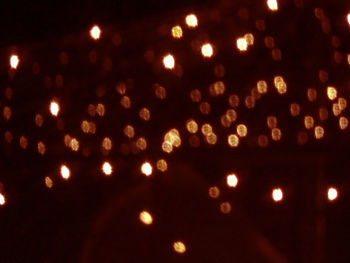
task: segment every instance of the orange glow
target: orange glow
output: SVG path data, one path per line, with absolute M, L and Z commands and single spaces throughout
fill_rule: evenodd
M 273 11 L 277 11 L 278 9 L 278 4 L 277 0 L 267 0 L 267 4 L 269 9 Z
M 173 247 L 175 251 L 176 252 L 180 254 L 182 254 L 186 252 L 186 247 L 184 243 L 180 241 L 177 241 L 173 243 Z
M 70 174 L 70 170 L 66 165 L 62 165 L 60 169 L 60 171 L 62 178 L 67 180 L 68 178 L 69 180 Z
M 188 27 L 193 28 L 198 26 L 198 20 L 195 14 L 190 14 L 186 16 L 185 21 L 188 26 Z
M 101 32 L 100 28 L 96 25 L 92 27 L 90 31 L 90 35 L 94 40 L 98 40 L 100 38 Z
M 173 69 L 175 66 L 175 60 L 173 56 L 174 55 L 169 54 L 165 56 L 164 55 L 163 61 L 163 65 L 164 63 L 165 68 L 169 69 Z
M 17 55 L 12 55 L 10 58 L 10 64 L 11 68 L 15 69 L 17 68 L 19 63 L 19 59 Z
M 104 174 L 108 176 L 112 174 L 113 170 L 113 169 L 110 163 L 108 162 L 104 162 L 102 166 L 102 170 Z
M 57 116 L 60 110 L 59 104 L 55 101 L 52 101 L 50 104 L 50 111 L 53 116 Z
M 234 174 L 229 174 L 227 177 L 227 184 L 229 187 L 233 187 L 233 188 L 237 186 L 238 182 L 238 179 L 236 175 Z
M 140 211 L 139 217 L 140 221 L 146 225 L 151 225 L 153 223 L 153 219 L 152 215 L 148 212 L 146 211 L 142 211 L 141 213 Z
M 212 57 L 213 53 L 213 49 L 211 44 L 209 43 L 205 43 L 207 44 L 203 44 L 201 48 L 202 55 L 205 57 Z
M 283 193 L 281 188 L 277 188 L 273 189 L 272 193 L 272 197 L 275 202 L 278 202 L 282 200 L 283 198 Z
M 327 88 L 327 95 L 330 100 L 332 100 L 336 99 L 337 95 L 337 89 L 334 87 L 330 86 L 328 87 Z
M 247 40 L 244 38 L 238 38 L 236 41 L 236 45 L 239 50 L 242 51 L 246 51 L 248 46 Z
M 5 204 L 6 202 L 5 196 L 1 193 L 0 194 L 0 204 L 1 206 Z
M 333 188 L 335 187 L 330 187 L 328 190 L 328 199 L 331 201 L 335 200 L 338 196 L 338 192 L 337 189 Z
M 178 25 L 173 27 L 172 28 L 171 32 L 173 37 L 178 39 L 181 38 L 182 38 L 183 34 L 181 26 Z
M 141 167 L 141 171 L 144 175 L 149 176 L 152 174 L 153 170 L 153 169 L 152 165 L 148 162 L 144 162 Z

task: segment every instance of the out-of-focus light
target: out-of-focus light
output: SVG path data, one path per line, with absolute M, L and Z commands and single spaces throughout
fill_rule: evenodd
M 176 252 L 182 254 L 186 252 L 186 247 L 184 243 L 180 241 L 177 241 L 173 243 L 173 247 L 175 251 Z
M 112 174 L 113 169 L 110 163 L 108 162 L 104 162 L 102 166 L 102 170 L 104 174 L 108 176 Z
M 185 21 L 188 26 L 188 27 L 193 28 L 198 26 L 198 20 L 195 14 L 190 14 L 186 16 Z
M 1 206 L 5 204 L 6 202 L 5 196 L 1 193 L 0 194 L 0 204 Z
M 337 95 L 337 89 L 334 87 L 330 86 L 328 87 L 327 88 L 327 95 L 330 100 L 332 100 L 336 99 Z
M 230 187 L 236 187 L 238 183 L 238 179 L 236 175 L 234 174 L 229 174 L 227 177 L 227 185 Z
M 182 29 L 181 26 L 178 25 L 173 27 L 172 28 L 171 32 L 173 37 L 175 38 L 179 38 L 178 39 L 182 37 L 183 35 Z
M 101 32 L 100 28 L 96 25 L 92 27 L 90 31 L 90 35 L 93 39 L 98 40 L 100 38 Z
M 163 61 L 163 65 L 164 63 L 165 68 L 169 69 L 173 69 L 175 65 L 175 61 L 174 57 L 170 54 L 169 54 L 165 56 L 164 55 Z
M 272 193 L 272 197 L 275 202 L 278 202 L 282 200 L 283 198 L 283 193 L 281 188 L 275 188 L 277 189 L 273 189 Z
M 140 211 L 139 217 L 140 221 L 146 225 L 151 225 L 153 222 L 153 218 L 151 214 L 147 211 L 142 211 L 141 213 Z
M 328 199 L 331 201 L 335 200 L 338 196 L 338 191 L 333 187 L 332 187 L 328 189 Z
M 273 11 L 277 11 L 278 9 L 278 4 L 277 0 L 267 0 L 267 4 L 269 9 Z
M 246 51 L 248 46 L 247 40 L 244 38 L 238 38 L 236 41 L 237 48 L 241 51 Z
M 52 101 L 50 104 L 50 111 L 53 116 L 57 116 L 59 112 L 60 108 L 58 103 L 56 101 Z
M 209 43 L 205 43 L 207 44 L 203 44 L 201 48 L 202 55 L 205 57 L 212 57 L 213 53 L 213 49 L 211 44 Z
M 144 162 L 141 167 L 141 171 L 144 175 L 149 176 L 152 174 L 153 169 L 152 165 L 148 162 Z
M 12 55 L 10 58 L 10 64 L 11 68 L 15 69 L 17 68 L 19 63 L 19 59 L 17 55 Z
M 67 180 L 68 178 L 69 180 L 70 174 L 70 170 L 66 165 L 62 165 L 60 169 L 60 171 L 62 178 Z

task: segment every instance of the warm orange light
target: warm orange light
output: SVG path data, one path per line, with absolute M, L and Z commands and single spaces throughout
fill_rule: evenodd
M 227 185 L 230 187 L 236 187 L 238 183 L 238 179 L 236 175 L 234 174 L 229 174 L 227 177 Z
M 267 0 L 267 4 L 269 9 L 273 11 L 277 11 L 278 9 L 278 4 L 277 0 Z
M 93 39 L 98 40 L 100 38 L 101 32 L 100 28 L 96 25 L 92 27 L 90 31 L 90 35 Z
M 68 167 L 66 165 L 62 165 L 60 171 L 62 178 L 67 180 L 68 178 L 69 180 L 70 175 L 70 171 Z
M 247 40 L 244 38 L 238 38 L 236 41 L 237 48 L 241 51 L 246 51 L 248 46 Z
M 338 196 L 338 192 L 337 189 L 333 188 L 335 187 L 330 187 L 328 190 L 328 199 L 331 201 L 335 200 Z
M 205 43 L 207 44 L 202 45 L 201 50 L 203 56 L 206 57 L 211 57 L 213 54 L 213 49 L 211 44 L 209 43 Z
M 58 103 L 56 101 L 52 101 L 50 104 L 50 111 L 53 116 L 57 116 L 59 112 L 60 108 Z
M 151 225 L 153 222 L 153 218 L 151 214 L 147 211 L 142 211 L 141 213 L 140 211 L 139 217 L 140 221 L 146 225 Z
M 104 162 L 102 166 L 102 170 L 104 174 L 108 176 L 112 174 L 113 169 L 110 163 L 108 162 Z
M 177 241 L 173 243 L 173 247 L 175 251 L 176 252 L 182 254 L 186 252 L 186 247 L 184 243 L 180 241 Z
M 148 162 L 144 162 L 141 167 L 141 171 L 144 175 L 149 176 L 152 174 L 153 169 L 152 165 Z
M 0 204 L 1 206 L 5 204 L 6 202 L 5 196 L 1 193 L 0 194 Z
M 11 68 L 16 69 L 19 63 L 19 59 L 17 55 L 12 55 L 10 58 L 10 64 Z
M 275 202 L 278 202 L 282 200 L 283 198 L 283 193 L 281 188 L 277 188 L 273 189 L 272 193 L 272 197 Z
M 195 14 L 190 14 L 186 16 L 185 21 L 188 26 L 188 27 L 193 28 L 198 26 L 198 20 Z
M 165 56 L 164 55 L 163 61 L 163 65 L 164 63 L 165 68 L 169 69 L 173 69 L 175 65 L 175 60 L 173 56 L 174 55 L 169 54 Z

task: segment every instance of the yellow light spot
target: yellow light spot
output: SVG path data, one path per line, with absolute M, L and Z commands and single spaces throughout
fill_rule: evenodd
M 56 101 L 52 101 L 50 104 L 50 111 L 53 116 L 57 116 L 59 112 L 60 108 L 58 103 Z
M 152 174 L 153 170 L 153 169 L 152 165 L 148 162 L 144 162 L 141 167 L 141 171 L 144 175 L 149 176 Z
M 261 80 L 257 82 L 257 89 L 260 94 L 264 94 L 267 93 L 268 87 L 266 81 L 262 80 Z
M 173 69 L 175 66 L 175 61 L 174 57 L 170 54 L 169 54 L 165 56 L 164 55 L 163 61 L 163 65 L 164 63 L 165 68 L 169 69 Z
M 110 176 L 112 174 L 113 170 L 113 169 L 110 163 L 108 162 L 104 162 L 102 166 L 102 170 L 105 175 Z
M 166 89 L 162 86 L 158 85 L 160 84 L 155 84 L 154 87 L 155 96 L 159 99 L 165 99 L 166 97 Z
M 104 116 L 105 114 L 105 106 L 103 104 L 99 103 L 98 105 L 97 103 L 96 109 L 96 113 L 100 116 Z
M 201 100 L 201 92 L 197 89 L 195 89 L 190 92 L 190 97 L 193 102 L 200 102 Z
M 136 144 L 137 148 L 141 150 L 142 151 L 146 149 L 147 147 L 147 142 L 145 138 L 143 137 L 141 137 L 137 139 Z
M 223 214 L 227 214 L 231 212 L 231 204 L 228 202 L 224 202 L 220 204 L 220 209 Z
M 188 131 L 189 132 L 194 134 L 195 133 L 198 131 L 198 125 L 195 120 L 191 119 L 187 121 L 186 126 L 186 127 Z
M 95 40 L 99 39 L 100 38 L 101 32 L 100 28 L 96 25 L 92 27 L 90 31 L 90 36 Z
M 269 9 L 273 11 L 277 11 L 278 9 L 278 4 L 277 0 L 267 0 L 267 4 Z
M 180 254 L 182 254 L 186 252 L 186 247 L 184 243 L 180 241 L 177 241 L 173 243 L 173 248 L 175 251 L 176 252 Z
M 147 108 L 143 108 L 139 111 L 139 115 L 141 119 L 145 121 L 149 121 L 150 119 L 150 112 Z
M 209 43 L 205 43 L 207 44 L 203 44 L 201 48 L 202 55 L 205 57 L 212 57 L 213 53 L 213 49 L 211 44 Z
M 131 106 L 131 99 L 127 96 L 123 96 L 120 101 L 120 103 L 122 106 L 123 107 L 126 109 L 129 109 Z
M 309 101 L 311 102 L 315 101 L 317 97 L 317 93 L 316 89 L 312 88 L 309 88 L 307 91 L 307 96 Z
M 66 165 L 62 165 L 60 169 L 60 171 L 62 178 L 67 180 L 70 176 L 70 170 Z
M 109 137 L 105 137 L 102 142 L 102 147 L 106 150 L 108 151 L 111 150 L 112 146 L 112 142 L 110 138 Z
M 135 132 L 133 126 L 129 125 L 126 125 L 124 129 L 123 130 L 123 131 L 126 137 L 127 136 L 129 138 L 133 138 L 135 134 Z
M 164 172 L 166 171 L 168 167 L 167 164 L 166 160 L 162 159 L 160 159 L 159 161 L 158 159 L 156 166 L 159 171 Z
M 214 186 L 212 186 L 211 188 L 210 186 L 208 193 L 209 191 L 209 195 L 210 197 L 215 199 L 219 197 L 220 193 L 220 191 L 218 187 Z
M 304 124 L 306 129 L 310 129 L 314 127 L 314 118 L 311 116 L 308 115 L 304 117 Z
M 273 189 L 272 193 L 272 197 L 275 202 L 278 202 L 282 200 L 283 198 L 283 193 L 281 188 L 277 188 Z
M 335 187 L 330 187 L 328 190 L 328 199 L 331 201 L 335 200 L 338 196 L 338 192 L 337 189 L 333 188 Z
M 229 96 L 229 102 L 230 106 L 234 107 L 238 107 L 239 106 L 239 102 L 240 100 L 238 95 L 234 94 L 233 94 Z
M 0 194 L 0 205 L 2 206 L 6 203 L 6 199 L 4 195 L 1 193 Z
M 267 119 L 267 124 L 268 128 L 272 129 L 277 127 L 277 118 L 274 116 L 268 116 Z
M 235 134 L 230 134 L 228 137 L 228 143 L 230 147 L 237 147 L 239 144 L 239 137 Z
M 229 187 L 233 187 L 233 188 L 237 186 L 238 182 L 238 179 L 236 175 L 234 174 L 229 174 L 227 177 L 227 184 Z
M 332 100 L 336 99 L 337 95 L 337 89 L 334 87 L 330 86 L 328 87 L 327 88 L 327 95 L 330 100 Z
M 246 51 L 248 46 L 247 40 L 244 38 L 238 38 L 236 41 L 236 45 L 239 50 L 242 51 Z
M 37 148 L 38 152 L 42 155 L 44 155 L 46 151 L 46 147 L 44 143 L 40 141 L 39 141 L 37 145 Z
M 238 136 L 243 137 L 247 136 L 247 132 L 248 132 L 247 126 L 243 124 L 239 124 L 236 129 Z
M 45 179 L 45 183 L 46 187 L 51 188 L 53 187 L 53 183 L 52 179 L 48 176 L 46 176 Z
M 271 136 L 274 141 L 277 141 L 281 139 L 282 133 L 280 129 L 278 128 L 273 128 L 271 131 Z
M 188 27 L 193 28 L 198 26 L 198 20 L 195 14 L 190 14 L 186 16 L 185 21 L 188 26 Z
M 300 108 L 299 104 L 295 103 L 291 103 L 293 104 L 290 104 L 290 112 L 293 117 L 295 117 L 299 115 L 300 113 Z
M 10 60 L 10 64 L 11 68 L 15 69 L 17 68 L 19 63 L 19 59 L 17 55 L 11 55 Z
M 151 214 L 147 211 L 142 211 L 141 213 L 140 211 L 139 217 L 140 221 L 144 224 L 147 225 L 151 225 L 153 222 L 153 218 Z
M 349 122 L 347 118 L 343 116 L 339 118 L 339 126 L 341 130 L 345 130 L 348 126 Z
M 25 136 L 21 136 L 19 140 L 20 147 L 23 149 L 26 149 L 28 146 L 28 140 Z
M 244 35 L 244 39 L 245 39 L 248 45 L 253 45 L 254 43 L 254 38 L 253 34 L 249 33 L 248 33 Z
M 182 37 L 183 35 L 182 29 L 181 26 L 177 25 L 173 27 L 172 27 L 171 31 L 172 35 L 174 38 L 178 38 L 178 39 Z
M 72 138 L 70 141 L 69 145 L 72 150 L 74 151 L 78 151 L 79 149 L 79 142 L 76 138 Z
M 320 139 L 324 137 L 324 128 L 320 126 L 316 126 L 314 130 L 315 137 L 316 139 Z
M 42 127 L 43 123 L 43 118 L 41 114 L 36 114 L 35 119 L 35 123 L 38 127 Z

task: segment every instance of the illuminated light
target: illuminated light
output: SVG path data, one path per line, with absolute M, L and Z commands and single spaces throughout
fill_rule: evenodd
M 163 61 L 163 65 L 164 63 L 165 68 L 169 69 L 173 69 L 175 66 L 175 61 L 174 57 L 170 54 L 169 54 L 165 56 L 164 55 Z
M 274 48 L 275 45 L 274 38 L 270 36 L 266 36 L 264 39 L 265 46 L 270 49 Z
M 281 188 L 277 188 L 273 189 L 272 193 L 272 197 L 275 202 L 278 202 L 282 200 L 283 198 L 283 193 Z
M 56 101 L 52 101 L 50 104 L 50 111 L 53 116 L 57 116 L 59 112 L 60 108 L 58 103 Z
M 347 16 L 347 21 L 350 26 L 350 13 L 348 13 Z
M 101 32 L 100 28 L 96 25 L 92 27 L 90 31 L 90 35 L 93 39 L 98 40 L 100 38 Z
M 342 111 L 346 109 L 347 105 L 347 100 L 344 98 L 340 97 L 339 99 L 338 97 L 338 104 L 340 108 L 341 111 L 342 109 Z
M 267 136 L 265 135 L 259 135 L 258 138 L 258 145 L 263 148 L 267 147 L 269 142 L 269 140 Z
M 0 194 L 0 205 L 2 206 L 6 203 L 6 199 L 4 195 L 1 193 Z
M 129 138 L 133 138 L 135 134 L 134 127 L 130 125 L 126 125 L 124 129 L 123 128 L 124 135 L 128 137 Z
M 267 5 L 269 9 L 273 11 L 277 11 L 278 9 L 278 4 L 277 0 L 267 0 Z
M 120 105 L 121 104 L 123 108 L 128 109 L 131 107 L 131 101 L 129 97 L 127 96 L 123 96 L 120 101 Z
M 224 94 L 224 93 L 226 89 L 224 82 L 220 81 L 218 81 L 216 82 L 211 85 L 210 84 L 209 91 L 212 96 L 218 96 Z
M 192 120 L 188 120 L 186 124 L 186 129 L 187 127 L 188 132 L 193 133 L 191 134 L 197 133 L 198 129 L 198 125 L 195 120 L 191 119 Z
M 319 111 L 319 119 L 322 121 L 324 121 L 328 119 L 328 110 L 325 108 L 320 108 Z
M 53 187 L 53 183 L 52 179 L 48 176 L 46 176 L 45 179 L 45 183 L 46 187 L 51 188 Z
M 331 86 L 327 87 L 327 95 L 330 100 L 333 100 L 337 98 L 337 89 L 334 87 Z
M 242 51 L 246 51 L 248 46 L 247 40 L 244 38 L 238 38 L 236 41 L 236 45 L 239 50 Z
M 141 171 L 144 175 L 149 176 L 151 175 L 153 171 L 153 167 L 152 166 L 149 162 L 144 162 L 146 163 L 143 163 L 141 167 Z
M 20 147 L 23 149 L 26 149 L 28 146 L 28 140 L 25 136 L 21 136 L 19 140 Z
M 268 87 L 266 81 L 262 80 L 261 80 L 257 82 L 257 89 L 260 94 L 264 94 L 267 93 Z
M 99 103 L 98 105 L 97 103 L 96 109 L 96 113 L 100 116 L 104 116 L 105 114 L 105 106 L 103 104 Z
M 162 150 L 167 153 L 171 153 L 173 150 L 173 146 L 170 142 L 166 141 L 165 140 L 162 144 Z
M 66 165 L 62 165 L 60 169 L 60 171 L 62 178 L 67 180 L 70 176 L 70 170 Z
M 176 252 L 180 254 L 182 254 L 186 252 L 186 247 L 184 243 L 180 241 L 177 241 L 173 243 L 173 248 L 175 251 Z
M 331 202 L 332 201 L 336 199 L 337 199 L 338 195 L 338 193 L 337 189 L 333 188 L 335 187 L 330 187 L 328 190 L 328 198 Z
M 224 202 L 220 204 L 220 209 L 223 214 L 227 214 L 231 212 L 231 204 L 228 202 Z
M 165 99 L 166 97 L 166 89 L 162 86 L 158 85 L 160 84 L 155 84 L 154 87 L 155 96 L 159 99 Z
M 236 129 L 238 136 L 243 137 L 247 136 L 247 132 L 248 132 L 247 126 L 243 124 L 239 124 Z
M 145 121 L 149 121 L 150 119 L 150 112 L 147 108 L 143 108 L 139 111 L 139 115 L 141 119 Z
M 210 187 L 208 192 L 209 196 L 210 197 L 215 199 L 219 197 L 220 193 L 220 191 L 218 187 L 214 186 L 213 186 L 211 187 Z
M 79 142 L 76 138 L 72 138 L 70 141 L 69 145 L 72 150 L 74 151 L 78 151 L 79 149 Z
M 341 130 L 345 130 L 348 126 L 349 122 L 347 118 L 343 116 L 339 118 L 339 126 Z
M 200 111 L 203 115 L 208 115 L 210 113 L 211 109 L 211 107 L 209 103 L 207 102 L 202 102 L 199 107 Z
M 233 187 L 233 188 L 237 186 L 238 182 L 238 179 L 236 175 L 234 174 L 229 174 L 227 177 L 227 184 L 229 187 Z
M 249 33 L 248 33 L 244 35 L 244 39 L 245 39 L 248 45 L 253 45 L 254 43 L 254 38 L 253 34 Z
M 324 128 L 320 126 L 316 126 L 314 130 L 315 137 L 316 139 L 320 139 L 324 137 Z
M 312 88 L 309 88 L 307 91 L 307 96 L 309 101 L 311 102 L 315 101 L 317 97 L 317 93 L 316 89 Z
M 268 128 L 272 129 L 277 127 L 277 118 L 274 116 L 268 116 L 267 119 L 267 124 Z
M 239 137 L 235 134 L 231 134 L 228 136 L 228 140 L 227 140 L 230 147 L 237 147 L 239 144 Z
M 195 14 L 190 14 L 186 16 L 185 21 L 188 26 L 188 27 L 193 28 L 198 26 L 198 20 Z
M 201 131 L 205 136 L 213 132 L 212 127 L 210 124 L 207 123 L 203 125 L 202 124 Z
M 147 142 L 145 138 L 143 137 L 141 137 L 137 139 L 136 144 L 137 148 L 143 151 L 144 150 L 147 148 Z
M 217 140 L 217 137 L 215 133 L 210 133 L 206 135 L 206 140 L 208 143 L 212 145 L 216 144 Z
M 253 96 L 247 96 L 245 99 L 245 104 L 248 109 L 251 109 L 255 107 L 255 100 Z
M 340 115 L 342 111 L 338 103 L 334 103 L 332 106 L 332 109 L 334 116 L 338 116 Z
M 177 25 L 173 27 L 172 26 L 171 33 L 173 37 L 178 39 L 181 38 L 182 38 L 183 34 L 181 26 Z
M 212 57 L 213 53 L 213 49 L 211 44 L 209 43 L 205 43 L 207 44 L 203 44 L 201 48 L 202 55 L 205 57 Z
M 105 137 L 102 142 L 102 147 L 106 150 L 108 151 L 111 150 L 112 146 L 112 142 L 110 138 L 109 137 Z
M 271 131 L 271 136 L 274 141 L 279 141 L 281 139 L 282 135 L 282 133 L 280 129 L 278 128 L 273 128 Z
M 11 118 L 12 112 L 10 107 L 6 106 L 3 108 L 3 116 L 6 121 L 7 121 Z
M 239 105 L 240 100 L 238 95 L 234 94 L 233 94 L 229 96 L 229 100 L 228 100 L 231 107 L 238 107 Z
M 16 69 L 17 68 L 19 63 L 19 59 L 17 55 L 12 55 L 10 58 L 10 65 L 12 69 Z
M 304 124 L 306 129 L 310 129 L 314 127 L 314 118 L 311 116 L 308 115 L 304 117 Z
M 110 176 L 112 174 L 113 170 L 113 169 L 110 163 L 108 162 L 104 162 L 102 166 L 102 170 L 105 175 Z
M 38 152 L 42 155 L 44 155 L 46 151 L 46 147 L 44 143 L 40 141 L 39 141 L 37 145 L 37 148 Z
M 140 221 L 144 224 L 147 225 L 151 225 L 153 222 L 153 218 L 151 214 L 147 211 L 142 211 L 141 213 L 140 211 L 139 217 Z
M 190 92 L 190 97 L 193 102 L 200 102 L 201 100 L 201 92 L 197 89 L 195 89 Z
M 295 103 L 291 103 L 293 104 L 290 104 L 290 112 L 293 117 L 295 117 L 299 115 L 300 113 L 300 108 L 299 104 Z
M 161 159 L 157 161 L 156 166 L 159 171 L 164 172 L 167 170 L 168 166 L 166 160 L 162 159 Z
M 229 116 L 226 114 L 222 115 L 220 118 L 220 122 L 222 126 L 227 128 L 231 126 L 232 123 Z

